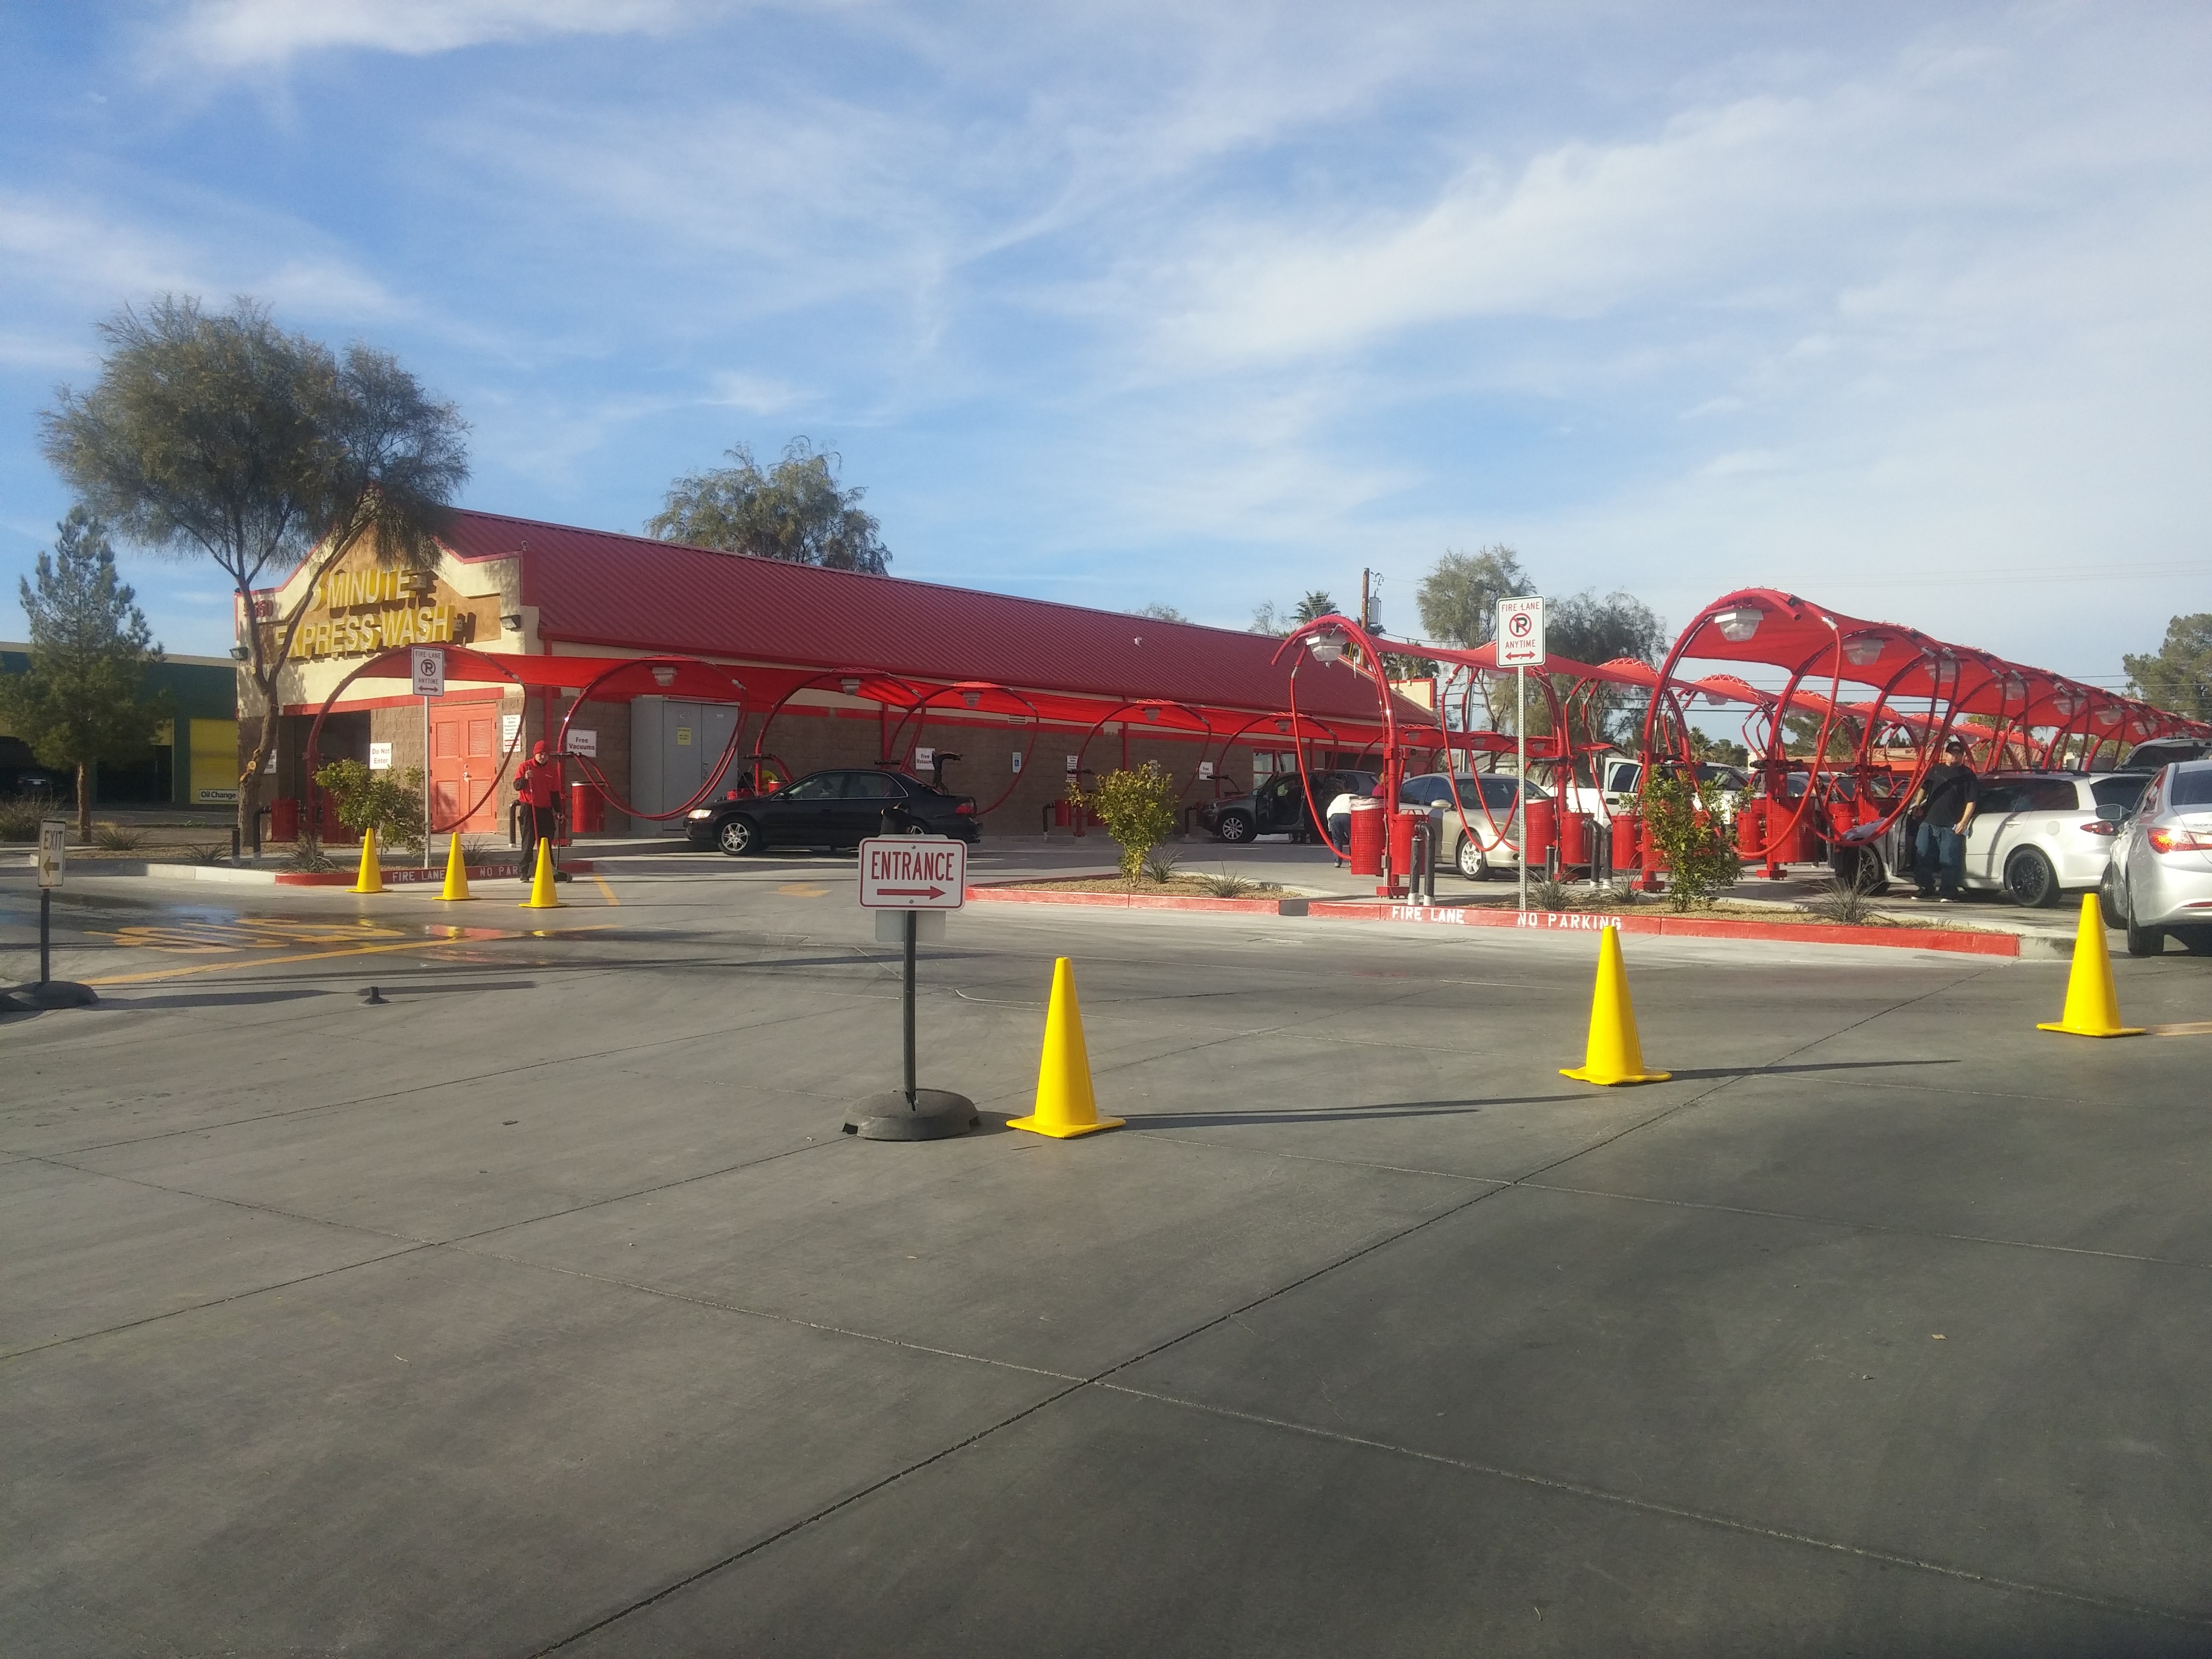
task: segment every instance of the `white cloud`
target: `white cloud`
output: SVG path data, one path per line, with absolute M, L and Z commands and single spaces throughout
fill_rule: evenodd
M 193 0 L 161 42 L 167 51 L 204 66 L 234 70 L 279 67 L 304 54 L 349 48 L 425 57 L 481 44 L 513 42 L 543 35 L 656 33 L 671 29 L 699 8 L 673 0 Z

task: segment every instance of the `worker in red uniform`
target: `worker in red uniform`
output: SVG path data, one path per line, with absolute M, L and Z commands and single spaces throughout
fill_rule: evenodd
M 563 763 L 550 753 L 548 744 L 542 739 L 534 744 L 530 758 L 518 769 L 515 783 L 517 799 L 522 808 L 522 855 L 520 877 L 525 883 L 533 879 L 538 841 L 552 839 L 556 832 L 556 808 L 563 782 Z

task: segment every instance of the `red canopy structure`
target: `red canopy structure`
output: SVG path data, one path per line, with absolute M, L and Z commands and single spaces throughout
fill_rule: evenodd
M 1787 799 L 1786 777 L 1794 767 L 1864 786 L 1877 769 L 1896 782 L 1885 746 L 1906 747 L 1912 755 L 1904 787 L 1890 787 L 1886 811 L 1874 810 L 1872 790 L 1850 788 L 1860 824 L 1878 831 L 1905 810 L 1921 777 L 1954 733 L 1976 744 L 1979 763 L 2091 768 L 2129 746 L 2166 735 L 2212 736 L 2212 726 L 1976 647 L 1948 643 L 1904 625 L 1861 619 L 1775 589 L 1747 587 L 1705 605 L 1679 637 L 1661 669 L 1645 719 L 1643 748 L 1646 763 L 1689 758 L 1690 746 L 1680 692 L 1721 688 L 1756 697 L 1765 734 L 1753 746 L 1770 778 L 1769 801 Z M 1759 664 L 1787 677 L 1779 693 L 1763 693 L 1732 676 L 1691 679 L 1681 670 L 1685 661 Z M 1794 835 L 1821 792 L 1805 787 L 1788 816 L 1770 812 L 1762 857 Z M 1808 758 L 1793 763 L 1787 755 L 1784 722 L 1792 714 L 1819 720 Z M 1846 698 L 1845 685 L 1872 690 L 1871 697 Z

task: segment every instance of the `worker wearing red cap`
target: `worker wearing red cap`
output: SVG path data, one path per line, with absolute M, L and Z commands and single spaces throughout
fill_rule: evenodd
M 520 877 L 526 883 L 533 878 L 537 859 L 537 846 L 540 840 L 550 840 L 556 833 L 556 807 L 563 781 L 563 768 L 560 758 L 550 754 L 548 744 L 541 739 L 533 745 L 531 757 L 518 769 L 515 783 L 518 801 L 522 806 L 523 838 Z

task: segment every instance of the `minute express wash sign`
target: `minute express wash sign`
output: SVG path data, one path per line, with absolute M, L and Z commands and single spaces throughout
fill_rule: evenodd
M 442 643 L 471 644 L 478 634 L 477 605 L 494 604 L 491 599 L 471 599 L 448 588 L 428 572 L 387 568 L 370 563 L 362 568 L 335 568 L 319 578 L 289 653 L 294 660 L 368 656 L 393 647 Z

